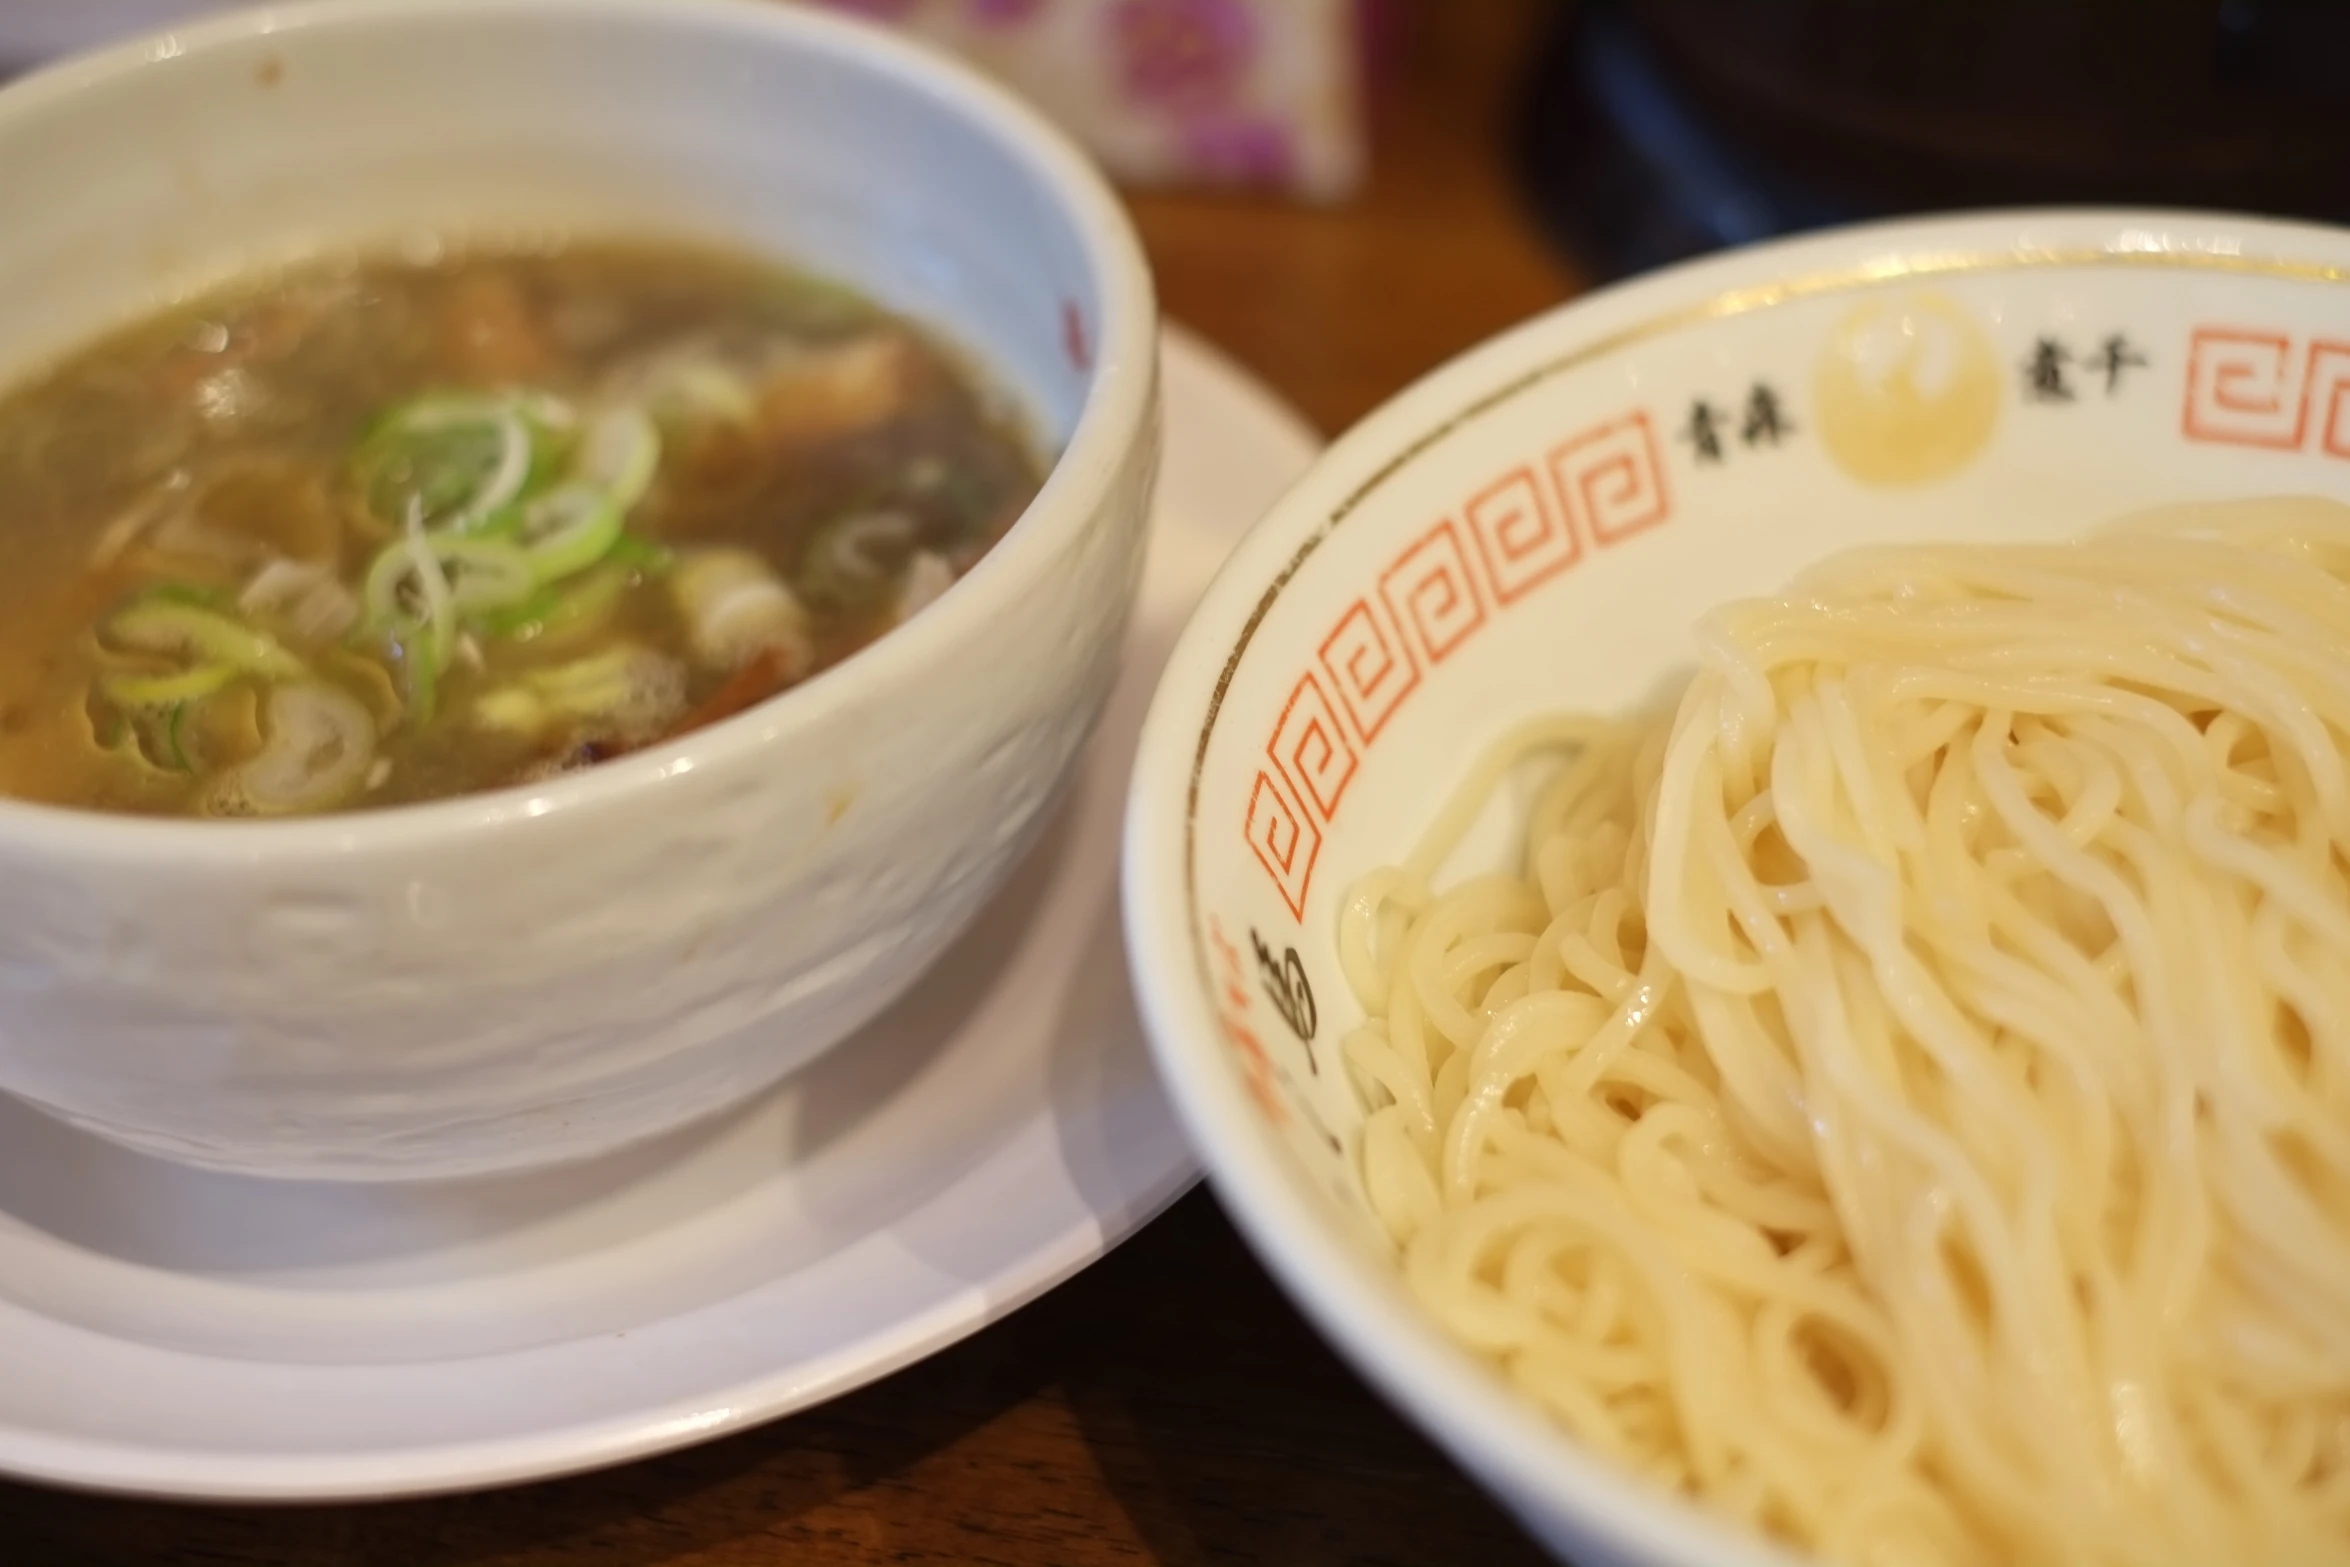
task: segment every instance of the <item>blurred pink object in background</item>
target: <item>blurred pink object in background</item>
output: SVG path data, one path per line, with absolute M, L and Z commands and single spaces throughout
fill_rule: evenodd
M 1340 200 L 1357 189 L 1368 170 L 1371 59 L 1387 0 L 776 0 L 825 7 L 905 29 L 971 61 L 1021 92 L 1092 149 L 1115 176 L 1134 183 L 1245 186 L 1321 201 Z M 253 0 L 0 0 L 0 78 L 20 67 Z
M 1368 166 L 1368 73 L 1376 0 L 794 0 L 890 22 L 956 53 L 1021 91 L 1093 149 L 1115 175 L 1139 183 L 1239 185 L 1273 189 L 1316 200 L 1340 200 L 1358 188 Z

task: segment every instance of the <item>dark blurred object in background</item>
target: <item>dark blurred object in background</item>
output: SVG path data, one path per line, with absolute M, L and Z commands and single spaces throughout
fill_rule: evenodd
M 1938 208 L 2049 202 L 2135 203 L 2215 207 L 2350 220 L 2350 0 L 1569 0 L 1522 100 L 1521 161 L 1534 201 L 1555 233 L 1591 269 L 1612 276 L 1734 243 L 1850 219 Z

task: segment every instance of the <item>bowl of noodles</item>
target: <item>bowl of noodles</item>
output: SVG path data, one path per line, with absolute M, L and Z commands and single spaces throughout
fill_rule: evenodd
M 1148 722 L 1127 824 L 1127 933 L 1157 1060 L 1221 1196 L 1263 1260 L 1344 1354 L 1565 1559 L 1584 1567 L 1749 1564 L 2334 1562 L 2350 1557 L 2350 515 L 2350 235 L 2213 215 L 2030 212 L 1874 226 L 1745 251 L 1655 275 L 1537 319 L 1432 374 L 1343 437 L 1227 563 L 1177 650 Z

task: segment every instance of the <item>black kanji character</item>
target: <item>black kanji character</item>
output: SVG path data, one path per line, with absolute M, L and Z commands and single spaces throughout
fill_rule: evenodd
M 2104 375 L 2106 395 L 2110 397 L 2116 394 L 2124 368 L 2146 367 L 2149 363 L 2128 341 L 2123 333 L 2114 333 L 2104 339 L 2097 354 L 2083 362 L 2083 368 Z
M 2027 396 L 2036 401 L 2049 402 L 2068 402 L 2074 400 L 2074 392 L 2065 379 L 2065 366 L 2072 362 L 2070 351 L 2056 339 L 2044 337 L 2039 339 L 2025 367 Z
M 1702 462 L 1720 463 L 1724 457 L 1723 432 L 1728 422 L 1726 414 L 1701 397 L 1693 404 L 1683 436 L 1692 443 L 1698 460 Z
M 1294 947 L 1288 948 L 1278 957 L 1254 928 L 1250 933 L 1264 989 L 1270 1002 L 1301 1041 L 1310 1046 L 1318 1027 L 1318 1011 L 1302 959 Z M 1318 1075 L 1318 1063 L 1308 1048 L 1309 1067 Z
M 1757 382 L 1752 388 L 1747 401 L 1741 426 L 1741 438 L 1749 448 L 1766 442 L 1775 446 L 1788 434 L 1793 433 L 1797 427 L 1786 416 L 1783 405 L 1776 391 L 1766 383 Z

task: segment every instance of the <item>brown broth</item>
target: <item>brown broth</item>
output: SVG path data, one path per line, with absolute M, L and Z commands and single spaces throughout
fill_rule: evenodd
M 747 705 L 852 655 L 970 567 L 1036 494 L 1042 465 L 1000 399 L 926 334 L 837 285 L 745 258 L 672 245 L 586 244 L 547 253 L 471 253 L 425 265 L 372 259 L 317 266 L 217 295 L 122 330 L 0 398 L 0 539 L 0 794 L 67 805 L 158 814 L 237 815 L 395 805 L 525 781 L 649 744 Z M 659 431 L 659 466 L 625 514 L 626 537 L 590 565 L 556 571 L 534 510 L 550 487 L 597 488 L 583 434 L 614 409 Z M 297 730 L 272 694 L 285 685 L 329 687 L 336 713 L 367 712 L 365 776 L 305 794 L 353 756 L 350 733 L 323 730 L 305 743 L 301 788 L 259 787 L 257 766 Z M 433 496 L 485 498 L 498 488 L 499 421 L 441 435 L 426 409 L 477 408 L 486 397 L 506 416 L 528 406 L 529 480 L 465 545 Z M 255 634 L 278 651 L 249 664 L 131 631 L 133 606 L 166 601 Z M 444 550 L 484 549 L 509 564 L 522 543 L 545 580 L 482 611 L 436 611 L 427 577 L 478 596 L 508 581 Z M 565 629 L 541 613 L 550 605 L 594 610 Z M 725 582 L 727 593 L 690 601 L 687 582 Z M 381 565 L 394 590 L 370 601 L 369 572 Z M 713 566 L 718 551 L 746 552 L 758 565 Z

